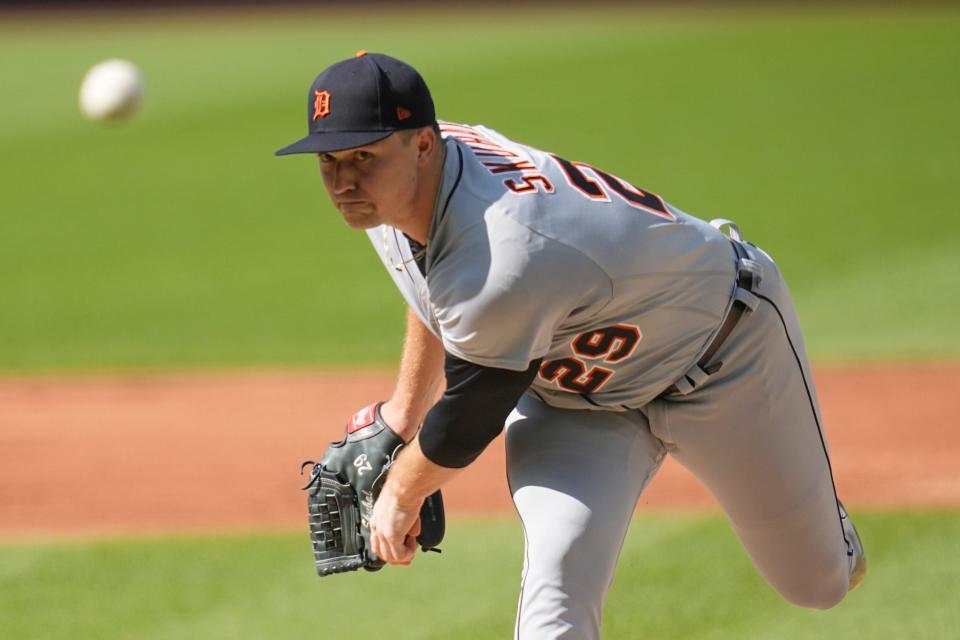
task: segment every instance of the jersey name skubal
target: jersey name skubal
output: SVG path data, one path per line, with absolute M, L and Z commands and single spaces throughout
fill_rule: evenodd
M 386 226 L 368 230 L 371 241 L 408 303 L 453 356 L 484 366 L 522 371 L 536 358 L 544 358 L 531 390 L 551 405 L 572 408 L 618 408 L 643 406 L 685 372 L 719 324 L 730 303 L 734 285 L 735 258 L 728 240 L 706 222 L 680 211 L 657 196 L 599 168 L 517 143 L 485 127 L 441 123 L 447 154 L 427 245 L 425 277 L 417 267 L 408 243 L 400 231 Z

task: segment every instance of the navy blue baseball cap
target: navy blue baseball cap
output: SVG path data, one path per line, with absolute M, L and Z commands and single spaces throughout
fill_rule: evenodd
M 300 153 L 319 153 L 363 146 L 385 138 L 397 130 L 418 128 L 435 124 L 436 118 L 432 98 L 424 80 L 413 67 L 388 55 L 359 51 L 356 56 L 334 64 L 320 73 L 312 83 L 307 98 L 307 136 L 275 152 L 277 156 Z

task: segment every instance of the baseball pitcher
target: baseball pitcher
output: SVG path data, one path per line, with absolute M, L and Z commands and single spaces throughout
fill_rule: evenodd
M 836 495 L 816 392 L 791 297 L 776 263 L 727 220 L 704 221 L 683 212 L 653 193 L 593 165 L 521 144 L 487 128 L 437 121 L 432 98 L 421 75 L 410 66 L 387 55 L 362 53 L 325 69 L 310 86 L 307 104 L 308 136 L 276 152 L 315 154 L 327 193 L 350 228 L 363 229 L 410 308 L 397 388 L 391 398 L 351 421 L 345 441 L 334 445 L 311 476 L 311 524 L 319 570 L 349 555 L 352 568 L 410 563 L 418 547 L 432 548 L 443 534 L 439 488 L 474 460 L 506 426 L 508 479 L 527 540 L 516 638 L 599 638 L 604 598 L 637 500 L 667 455 L 672 455 L 710 488 L 760 573 L 786 600 L 803 607 L 832 608 L 864 577 L 866 564 L 859 537 Z M 350 477 L 363 442 L 383 436 L 369 485 Z

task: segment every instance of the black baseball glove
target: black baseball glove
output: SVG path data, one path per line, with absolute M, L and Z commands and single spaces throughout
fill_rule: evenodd
M 306 466 L 312 465 L 310 480 L 303 488 L 308 491 L 309 526 L 318 576 L 357 570 L 362 567 L 369 571 L 377 571 L 386 564 L 374 554 L 370 545 L 371 538 L 369 524 L 375 501 L 381 490 L 388 471 L 404 442 L 383 420 L 380 413 L 381 402 L 358 411 L 348 422 L 344 439 L 330 445 L 320 462 L 308 461 L 301 464 L 301 474 Z M 442 497 L 439 490 L 425 500 L 420 512 L 421 531 L 416 540 L 424 551 L 433 550 L 442 541 L 445 525 Z

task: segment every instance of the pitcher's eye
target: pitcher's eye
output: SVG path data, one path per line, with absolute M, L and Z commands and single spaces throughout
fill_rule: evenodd
M 354 154 L 354 158 L 358 161 L 364 161 L 370 159 L 373 155 L 368 152 L 363 150 L 359 150 Z

